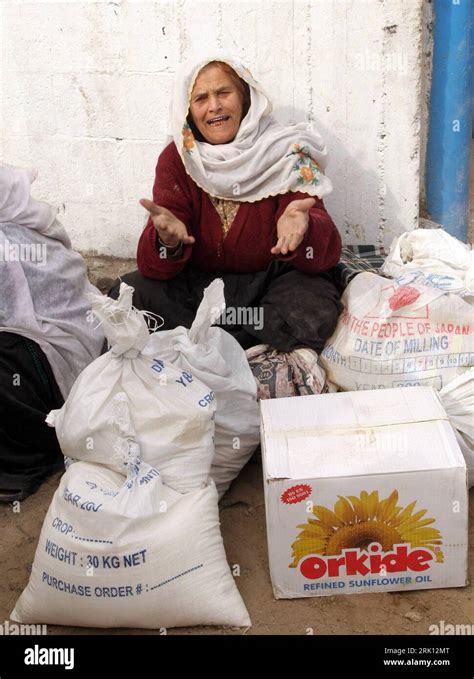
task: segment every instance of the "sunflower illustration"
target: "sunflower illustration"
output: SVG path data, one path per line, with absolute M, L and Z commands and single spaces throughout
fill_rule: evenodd
M 417 501 L 412 502 L 404 508 L 397 505 L 399 493 L 395 489 L 389 497 L 380 500 L 377 490 L 369 494 L 363 490 L 359 496 L 339 496 L 333 511 L 321 506 L 315 506 L 312 511 L 317 518 L 309 518 L 307 523 L 296 527 L 302 529 L 296 541 L 292 544 L 293 560 L 289 567 L 294 568 L 302 558 L 310 554 L 318 554 L 326 556 L 340 555 L 344 549 L 365 549 L 373 542 L 379 543 L 384 551 L 390 551 L 396 544 L 409 543 L 412 548 L 421 547 L 429 549 L 435 553 L 437 562 L 442 562 L 443 556 L 439 546 L 442 542 L 439 530 L 429 526 L 436 521 L 432 518 L 423 518 L 428 511 L 424 509 L 413 513 Z

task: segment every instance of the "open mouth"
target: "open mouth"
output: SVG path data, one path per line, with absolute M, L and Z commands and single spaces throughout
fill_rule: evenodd
M 207 121 L 207 124 L 213 127 L 218 127 L 224 125 L 230 118 L 230 116 L 218 116 L 214 118 Z

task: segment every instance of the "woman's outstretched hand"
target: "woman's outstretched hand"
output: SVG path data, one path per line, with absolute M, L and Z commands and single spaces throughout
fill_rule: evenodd
M 278 239 L 276 244 L 271 250 L 271 254 L 280 254 L 285 255 L 295 250 L 301 243 L 308 228 L 309 220 L 309 210 L 314 206 L 316 202 L 314 198 L 310 198 L 295 200 L 290 202 L 277 222 L 277 235 Z
M 195 242 L 194 237 L 188 235 L 186 225 L 174 216 L 172 212 L 166 208 L 159 206 L 147 199 L 141 199 L 140 204 L 150 213 L 153 223 L 161 241 L 167 246 L 172 247 L 181 242 L 185 244 L 190 244 Z

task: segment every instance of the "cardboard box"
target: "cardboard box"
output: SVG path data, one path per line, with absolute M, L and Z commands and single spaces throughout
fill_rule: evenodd
M 466 466 L 447 416 L 435 391 L 430 387 L 403 388 L 274 399 L 261 401 L 261 432 L 270 574 L 276 599 L 364 592 L 378 592 L 464 586 L 467 579 L 467 530 L 468 500 Z

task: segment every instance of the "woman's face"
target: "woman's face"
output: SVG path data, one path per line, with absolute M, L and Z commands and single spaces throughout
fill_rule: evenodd
M 197 128 L 207 142 L 213 144 L 224 144 L 233 140 L 238 132 L 243 112 L 243 98 L 231 76 L 218 65 L 211 65 L 201 72 L 196 79 L 190 101 L 190 112 Z

